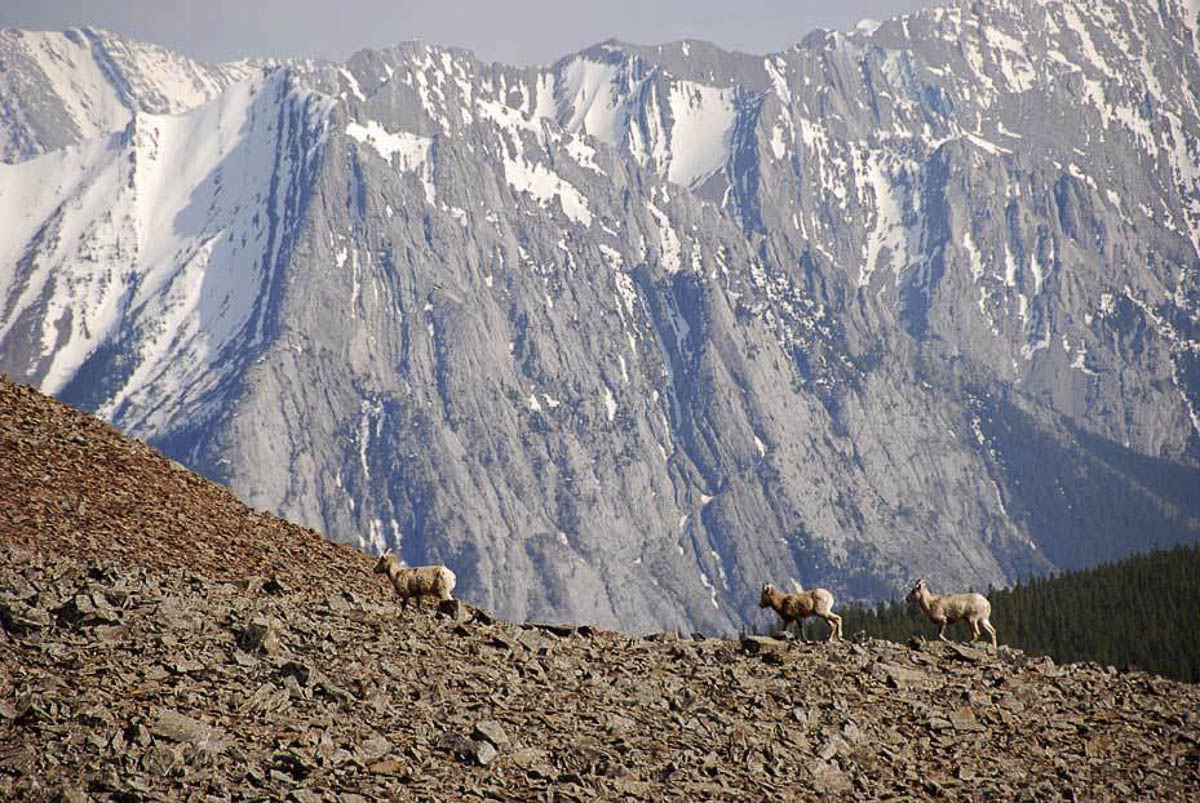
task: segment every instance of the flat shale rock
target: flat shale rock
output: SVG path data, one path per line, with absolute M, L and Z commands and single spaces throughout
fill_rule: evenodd
M 282 651 L 281 633 L 283 629 L 282 625 L 272 618 L 268 617 L 257 617 L 250 621 L 241 631 L 238 637 L 238 646 L 245 652 L 260 652 L 273 655 Z
M 52 624 L 52 617 L 47 611 L 31 606 L 17 600 L 0 600 L 0 624 L 6 630 L 18 636 L 42 629 Z
M 924 670 L 914 667 L 909 667 L 885 663 L 877 663 L 872 667 L 871 672 L 873 676 L 885 680 L 889 686 L 895 689 L 902 689 L 922 684 L 929 680 L 929 674 Z
M 384 737 L 375 737 L 365 740 L 361 745 L 359 751 L 360 759 L 365 763 L 371 763 L 387 755 L 392 751 L 393 747 L 392 743 Z
M 160 708 L 152 715 L 147 728 L 154 737 L 166 739 L 175 742 L 189 743 L 207 749 L 220 749 L 224 742 L 224 736 L 221 729 L 168 708 Z
M 77 593 L 59 608 L 55 612 L 59 620 L 78 627 L 86 627 L 103 624 L 111 624 L 119 621 L 119 613 L 108 602 L 102 594 L 92 593 Z
M 475 724 L 472 734 L 473 738 L 484 739 L 498 749 L 506 749 L 511 743 L 508 736 L 503 727 L 500 723 L 493 720 L 483 720 Z

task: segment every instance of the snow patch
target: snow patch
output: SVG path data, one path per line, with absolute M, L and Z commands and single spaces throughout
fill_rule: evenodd
M 363 93 L 356 78 L 345 66 L 338 68 L 339 73 L 346 81 L 349 86 L 351 92 L 358 100 L 366 102 L 367 98 Z
M 678 272 L 682 267 L 682 246 L 679 238 L 672 226 L 667 215 L 652 202 L 646 201 L 645 206 L 656 222 L 659 232 L 662 265 L 667 272 L 672 274 Z
M 579 165 L 600 175 L 606 175 L 605 171 L 596 163 L 595 158 L 596 151 L 580 137 L 573 137 L 567 143 L 565 150 Z
M 618 146 L 624 137 L 626 111 L 615 81 L 618 74 L 618 65 L 610 63 L 602 63 L 583 58 L 575 58 L 560 70 L 555 88 L 555 94 L 564 108 L 570 114 L 563 128 L 572 133 L 584 132 L 611 146 Z
M 728 159 L 736 115 L 734 90 L 707 86 L 687 81 L 676 81 L 670 85 L 668 101 L 672 117 L 670 137 L 670 154 L 666 175 L 671 182 L 688 187 L 694 187 L 722 168 Z
M 558 198 L 567 217 L 585 227 L 590 227 L 593 217 L 587 200 L 576 187 L 542 164 L 529 162 L 521 156 L 512 159 L 506 154 L 503 160 L 503 166 L 507 182 L 517 192 L 527 192 L 543 207 L 548 206 L 554 199 Z
M 862 18 L 854 26 L 854 32 L 867 36 L 873 35 L 881 26 L 882 22 L 867 18 Z
M 433 139 L 404 131 L 390 132 L 378 121 L 368 120 L 365 125 L 352 121 L 347 124 L 345 131 L 347 135 L 359 142 L 372 148 L 384 159 L 401 171 L 416 173 L 420 177 L 427 202 L 433 204 L 436 199 L 436 191 L 432 182 L 432 173 L 429 163 L 429 156 Z
M 909 230 L 904 221 L 905 208 L 920 201 L 915 198 L 893 179 L 879 154 L 873 151 L 868 153 L 864 167 L 866 175 L 863 187 L 870 195 L 862 200 L 873 205 L 874 219 L 864 247 L 864 262 L 857 281 L 859 287 L 868 287 L 872 275 L 878 267 L 882 256 L 887 255 L 887 265 L 897 276 L 910 259 L 910 243 Z
M 390 132 L 379 122 L 369 119 L 365 125 L 352 121 L 348 123 L 345 130 L 347 135 L 359 142 L 371 147 L 384 159 L 395 164 L 400 169 L 406 171 L 416 171 L 426 163 L 432 143 L 432 139 L 405 131 Z

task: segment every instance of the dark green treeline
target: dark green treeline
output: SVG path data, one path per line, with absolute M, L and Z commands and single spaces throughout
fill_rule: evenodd
M 1187 682 L 1200 682 L 1200 545 L 1183 545 L 1091 568 L 1028 581 L 1013 588 L 987 591 L 1000 643 L 1019 648 L 1029 653 L 1049 655 L 1057 662 L 1091 661 L 1120 668 L 1131 666 Z M 847 638 L 862 631 L 871 636 L 904 642 L 916 634 L 935 639 L 937 630 L 917 606 L 894 600 L 873 609 L 858 605 L 841 610 Z M 958 623 L 948 628 L 947 637 L 961 640 L 970 639 L 970 626 Z M 936 594 L 965 590 L 940 587 L 935 578 L 928 578 Z

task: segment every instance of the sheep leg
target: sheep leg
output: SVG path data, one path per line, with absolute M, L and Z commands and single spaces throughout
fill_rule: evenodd
M 948 642 L 950 640 L 945 637 L 945 632 L 947 625 L 947 621 L 943 621 L 939 623 L 939 640 Z
M 977 641 L 981 631 L 980 626 L 978 620 L 971 620 L 970 622 L 972 629 L 972 635 L 971 642 L 974 643 Z
M 987 631 L 991 638 L 994 650 L 998 649 L 996 632 L 993 626 L 991 625 L 989 620 L 985 619 L 982 623 L 983 628 Z
M 831 612 L 822 617 L 831 625 L 831 630 L 830 641 L 839 640 L 842 635 L 842 621 L 841 617 Z

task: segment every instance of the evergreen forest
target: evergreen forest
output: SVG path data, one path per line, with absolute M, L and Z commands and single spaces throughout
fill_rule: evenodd
M 1200 545 L 1192 544 L 1140 555 L 1082 570 L 1070 571 L 1043 578 L 1032 577 L 1013 588 L 987 591 L 1000 644 L 1014 646 L 1031 654 L 1050 655 L 1057 663 L 1090 661 L 1123 669 L 1134 667 L 1191 683 L 1200 682 Z M 917 605 L 895 600 L 875 606 L 851 605 L 841 611 L 847 638 L 860 633 L 904 643 L 915 635 L 936 639 L 937 629 Z M 968 641 L 971 629 L 965 622 L 948 626 L 947 638 Z M 939 587 L 935 578 L 929 578 L 934 593 L 949 593 L 958 590 Z

